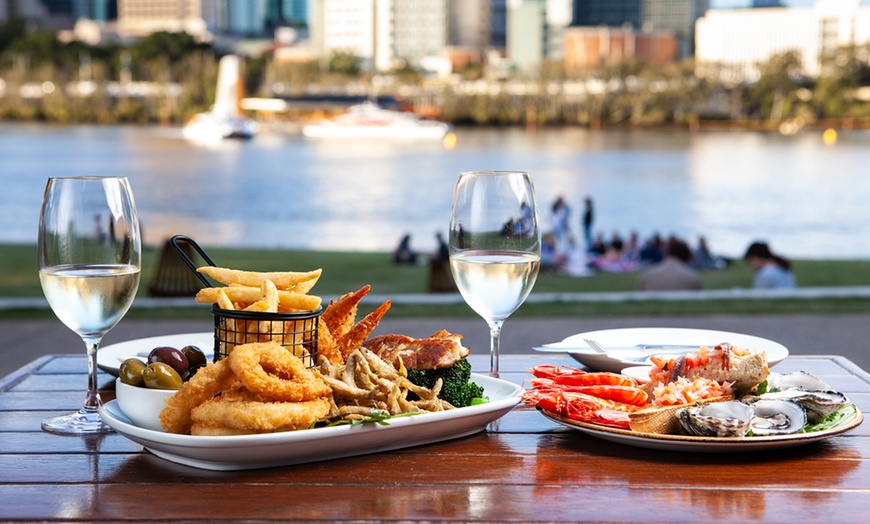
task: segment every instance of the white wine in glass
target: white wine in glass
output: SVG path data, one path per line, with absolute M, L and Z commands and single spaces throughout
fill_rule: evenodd
M 138 218 L 129 182 L 122 177 L 59 177 L 49 179 L 44 194 L 38 235 L 38 262 L 40 281 L 48 303 L 59 319 L 85 341 L 88 358 L 88 383 L 87 394 L 81 409 L 75 413 L 44 419 L 41 426 L 46 431 L 61 434 L 88 434 L 110 432 L 111 428 L 102 421 L 99 415 L 101 400 L 98 392 L 96 356 L 102 338 L 127 312 L 138 289 L 141 264 L 141 244 Z
M 499 374 L 498 360 L 501 329 L 504 321 L 525 301 L 535 282 L 540 266 L 541 242 L 535 193 L 530 174 L 522 172 L 490 171 L 461 173 L 455 188 L 450 221 L 449 238 L 450 263 L 455 282 L 466 303 L 488 323 L 490 330 L 490 375 L 496 378 Z

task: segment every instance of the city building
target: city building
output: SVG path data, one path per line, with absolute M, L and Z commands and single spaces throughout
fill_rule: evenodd
M 214 27 L 220 15 L 222 6 L 216 0 L 117 0 L 118 15 L 117 26 L 119 35 L 126 38 L 138 38 L 146 36 L 158 31 L 177 32 L 186 32 L 201 41 L 209 41 L 214 37 L 208 26 Z
M 620 27 L 626 25 L 636 30 L 653 31 L 669 31 L 675 33 L 679 46 L 679 58 L 688 58 L 694 54 L 695 32 L 695 23 L 709 8 L 709 0 L 574 0 L 572 26 L 597 26 Z
M 572 18 L 572 0 L 507 0 L 506 56 L 518 70 L 533 72 L 545 59 L 562 60 L 564 53 L 564 31 L 570 25 Z
M 486 49 L 492 45 L 492 0 L 450 0 L 448 6 L 448 45 L 477 49 Z
M 288 26 L 295 27 L 306 27 L 308 23 L 308 0 L 266 0 L 266 21 L 272 27 Z
M 634 58 L 649 64 L 661 64 L 674 61 L 678 56 L 678 42 L 675 34 L 669 31 L 638 32 L 628 27 L 617 28 L 603 27 L 570 27 L 565 32 L 565 42 L 564 61 L 566 73 L 575 73 L 596 68 L 602 65 L 614 64 L 624 59 Z
M 24 18 L 35 21 L 43 28 L 56 30 L 63 29 L 71 29 L 77 20 L 84 19 L 106 22 L 116 17 L 116 0 L 0 0 L 0 21 L 12 18 Z
M 349 53 L 361 59 L 365 67 L 371 67 L 377 71 L 386 71 L 407 63 L 418 65 L 425 59 L 440 55 L 448 43 L 448 0 L 312 0 L 309 13 L 309 32 L 313 49 L 324 60 L 336 53 Z
M 858 0 L 823 0 L 810 7 L 726 10 L 711 10 L 697 22 L 696 75 L 726 82 L 752 82 L 760 77 L 759 64 L 768 61 L 772 56 L 792 51 L 797 53 L 802 63 L 803 73 L 812 78 L 820 74 L 824 55 L 844 46 L 870 44 L 870 7 L 862 7 Z

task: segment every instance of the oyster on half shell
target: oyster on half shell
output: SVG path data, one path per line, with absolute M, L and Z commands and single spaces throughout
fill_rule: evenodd
M 760 400 L 753 403 L 754 415 L 750 423 L 750 427 L 754 435 L 770 435 L 791 434 L 799 431 L 807 424 L 807 417 L 806 412 L 802 406 L 790 400 Z
M 813 391 L 832 391 L 833 388 L 813 374 L 803 371 L 797 371 L 783 374 L 777 373 L 772 373 L 767 377 L 768 385 L 768 390 L 774 390 L 797 389 Z
M 749 431 L 755 412 L 753 407 L 738 401 L 712 403 L 699 406 L 686 407 L 677 411 L 676 415 L 684 429 L 690 434 L 700 436 L 733 437 L 741 437 L 746 435 Z
M 797 389 L 784 389 L 778 392 L 772 392 L 761 395 L 752 399 L 744 399 L 750 402 L 758 402 L 764 400 L 789 400 L 797 403 L 805 409 L 810 422 L 822 419 L 835 412 L 849 402 L 848 398 L 844 395 L 836 391 L 812 391 Z

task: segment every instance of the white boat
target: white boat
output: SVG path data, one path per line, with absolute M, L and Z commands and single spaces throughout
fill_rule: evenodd
M 218 80 L 215 101 L 211 111 L 195 115 L 183 128 L 183 136 L 190 140 L 210 142 L 228 138 L 251 138 L 259 132 L 259 124 L 243 114 L 239 106 L 241 98 L 242 88 L 239 57 L 234 55 L 228 55 L 221 58 L 219 63 Z
M 330 119 L 326 119 L 302 126 L 302 135 L 312 138 L 324 138 L 399 139 L 403 140 L 430 139 L 442 140 L 451 129 L 447 123 L 422 119 L 411 113 L 387 110 L 372 102 L 366 102 L 349 107 L 347 112 Z

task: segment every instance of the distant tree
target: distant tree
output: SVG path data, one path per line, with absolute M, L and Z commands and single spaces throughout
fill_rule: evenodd
M 160 58 L 168 59 L 170 63 L 175 64 L 193 52 L 205 49 L 209 46 L 198 43 L 193 36 L 185 32 L 174 32 L 158 31 L 131 45 L 130 50 L 134 60 L 152 60 Z
M 329 72 L 331 73 L 349 76 L 356 76 L 360 74 L 361 66 L 359 57 L 351 53 L 338 51 L 332 54 L 329 60 Z
M 0 53 L 3 53 L 9 46 L 13 42 L 24 37 L 27 32 L 27 22 L 22 19 L 12 19 L 0 23 Z
M 747 102 L 752 109 L 751 116 L 763 119 L 781 120 L 790 116 L 790 106 L 795 98 L 795 93 L 801 85 L 803 66 L 800 55 L 794 51 L 789 51 L 784 53 L 773 55 L 767 62 L 759 64 L 760 78 L 747 92 Z

